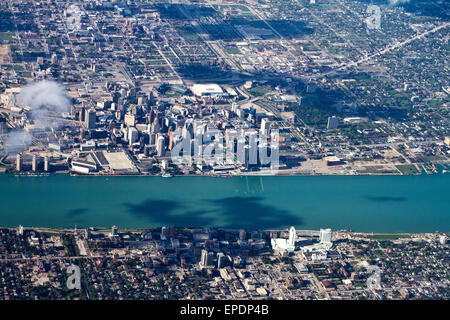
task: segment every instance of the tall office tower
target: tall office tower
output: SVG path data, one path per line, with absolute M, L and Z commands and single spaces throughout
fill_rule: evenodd
M 138 132 L 134 127 L 130 127 L 129 129 L 128 136 L 129 145 L 131 146 L 134 143 L 138 141 L 138 136 L 139 136 Z
M 187 120 L 184 125 L 182 131 L 182 138 L 185 139 L 189 139 L 189 140 L 193 138 L 194 132 L 192 120 Z
M 163 157 L 165 154 L 165 140 L 163 135 L 159 134 L 157 138 L 156 144 L 157 154 L 159 157 Z
M 217 252 L 217 268 L 224 268 L 227 264 L 227 259 L 223 252 L 219 252 L 218 254 Z
M 176 230 L 175 225 L 171 225 L 169 228 L 169 237 L 174 238 L 176 234 Z
M 246 240 L 246 231 L 243 229 L 242 228 L 239 232 L 239 239 L 242 241 Z
M 332 232 L 330 228 L 326 229 L 320 229 L 319 240 L 320 238 L 320 243 L 323 243 L 328 244 L 332 242 Z
M 152 133 L 149 136 L 149 144 L 153 146 L 156 144 L 156 134 Z
M 161 127 L 159 123 L 158 117 L 156 116 L 153 121 L 152 124 L 152 133 L 156 134 L 160 133 L 161 129 Z
M 45 156 L 44 159 L 44 171 L 47 172 L 49 171 L 49 161 L 48 156 Z
M 22 169 L 22 158 L 20 154 L 17 154 L 16 159 L 16 171 L 21 171 Z
M 111 231 L 111 236 L 114 237 L 118 236 L 118 230 L 117 226 L 112 226 Z
M 269 133 L 270 127 L 270 123 L 268 119 L 267 118 L 263 118 L 261 121 L 261 125 L 260 132 L 261 135 L 268 135 Z
M 201 252 L 201 257 L 200 266 L 204 267 L 207 266 L 214 266 L 214 253 L 212 252 L 208 252 L 207 250 L 203 249 Z
M 54 53 L 51 58 L 51 63 L 54 64 L 58 64 L 58 58 L 56 54 L 57 53 Z
M 296 231 L 294 227 L 292 226 L 289 231 L 289 238 L 287 244 L 289 246 L 295 246 L 296 236 Z
M 90 110 L 86 110 L 86 114 L 85 119 L 86 125 L 89 130 L 94 129 L 95 129 L 96 125 L 96 114 L 95 109 L 88 109 Z
M 204 249 L 201 251 L 201 255 L 200 266 L 205 266 L 207 265 L 207 261 L 208 251 Z
M 164 225 L 161 229 L 161 235 L 160 233 L 161 240 L 167 240 L 168 233 L 166 225 L 165 227 Z
M 168 133 L 169 141 L 168 150 L 171 151 L 173 147 L 173 133 L 171 127 L 169 127 Z
M 146 120 L 148 124 L 152 124 L 152 123 L 154 120 L 154 112 L 152 108 L 148 113 L 146 119 Z
M 257 164 L 258 154 L 258 136 L 257 132 L 250 132 L 248 136 L 249 157 L 248 160 L 250 165 L 254 165 Z
M 32 160 L 32 171 L 35 171 L 33 172 L 37 171 L 37 156 L 35 155 L 33 155 Z
M 247 145 L 245 145 L 243 151 L 244 162 L 244 166 L 248 168 L 248 167 L 250 163 L 250 147 Z
M 337 129 L 338 127 L 338 118 L 335 116 L 331 116 L 333 117 L 328 117 L 327 129 Z

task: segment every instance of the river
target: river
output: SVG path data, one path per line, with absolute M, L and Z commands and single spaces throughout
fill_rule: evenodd
M 72 177 L 68 175 L 57 175 L 45 177 L 17 177 L 13 175 L 1 174 L 0 179 L 0 197 L 1 203 L 0 226 L 12 227 L 20 224 L 29 227 L 84 227 L 88 226 L 105 227 L 116 225 L 120 228 L 143 228 L 174 224 L 178 226 L 214 226 L 232 228 L 261 229 L 282 229 L 292 225 L 299 229 L 316 229 L 328 227 L 335 229 L 350 229 L 363 232 L 450 232 L 450 175 L 445 174 L 410 176 L 287 176 L 214 178 L 210 177 L 176 177 L 170 178 L 137 176 L 133 177 Z

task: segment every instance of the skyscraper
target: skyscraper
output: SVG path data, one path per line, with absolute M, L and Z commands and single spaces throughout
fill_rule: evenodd
M 271 239 L 271 241 L 272 249 L 276 251 L 284 251 L 291 252 L 295 251 L 296 231 L 294 227 L 292 226 L 289 230 L 289 238 L 287 239 L 279 238 Z
M 168 227 L 164 226 L 161 228 L 161 232 L 160 236 L 161 240 L 167 240 L 168 233 L 167 228 Z
M 130 127 L 129 129 L 128 136 L 129 144 L 130 146 L 134 143 L 138 141 L 138 136 L 139 136 L 138 132 L 134 127 Z
M 261 121 L 261 125 L 260 132 L 261 135 L 268 135 L 269 133 L 270 123 L 267 118 L 263 118 Z
M 217 268 L 224 268 L 227 264 L 228 260 L 226 256 L 225 256 L 223 252 L 219 252 L 218 254 L 217 252 Z
M 208 252 L 207 250 L 203 249 L 201 253 L 201 257 L 200 266 L 204 267 L 209 266 L 213 266 L 214 264 L 214 253 L 212 252 Z
M 287 244 L 289 246 L 295 246 L 296 236 L 296 231 L 294 227 L 292 226 L 289 231 L 289 238 Z
M 114 237 L 118 236 L 118 230 L 117 226 L 112 226 L 111 232 L 111 236 Z
M 329 244 L 331 243 L 332 236 L 332 232 L 330 228 L 326 229 L 320 229 L 319 240 L 320 238 L 320 243 Z
M 96 125 L 96 113 L 94 109 L 89 109 L 87 110 L 86 111 L 86 115 L 85 119 L 87 128 L 90 130 L 91 129 L 95 129 Z
M 335 116 L 331 116 L 333 117 L 328 117 L 327 129 L 333 130 L 331 129 L 337 129 L 338 127 L 338 118 Z
M 164 136 L 160 135 L 158 135 L 157 140 L 156 147 L 157 151 L 157 155 L 160 157 L 163 157 L 165 154 L 165 141 Z
M 242 241 L 246 240 L 246 231 L 243 229 L 241 229 L 239 233 L 239 239 Z

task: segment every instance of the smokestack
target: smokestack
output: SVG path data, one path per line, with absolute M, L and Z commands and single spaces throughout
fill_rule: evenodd
M 16 170 L 20 172 L 22 169 L 22 159 L 20 154 L 17 154 L 16 159 Z
M 32 160 L 32 171 L 35 171 L 33 172 L 37 171 L 37 159 L 36 155 L 33 155 Z
M 44 161 L 44 171 L 47 172 L 49 171 L 49 161 L 48 156 L 45 156 Z

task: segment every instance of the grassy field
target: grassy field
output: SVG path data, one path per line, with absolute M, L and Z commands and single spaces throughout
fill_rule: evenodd
M 420 173 L 415 165 L 397 165 L 396 168 L 404 175 L 418 174 Z
M 411 238 L 411 236 L 406 234 L 374 234 L 376 235 L 367 236 L 367 238 L 374 240 L 395 240 L 403 238 Z
M 268 90 L 262 87 L 256 87 L 249 89 L 248 92 L 251 95 L 255 97 L 261 96 L 265 95 L 268 91 Z
M 0 40 L 9 40 L 7 41 L 11 40 L 14 34 L 11 32 L 0 32 Z
M 192 43 L 193 42 L 197 42 L 201 41 L 201 39 L 199 35 L 197 35 L 197 34 L 193 28 L 189 27 L 177 27 L 176 29 L 179 35 L 185 39 L 185 41 Z

